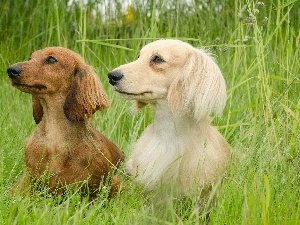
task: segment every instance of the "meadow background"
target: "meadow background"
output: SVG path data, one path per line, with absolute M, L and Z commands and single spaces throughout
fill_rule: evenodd
M 211 1 L 205 0 L 184 1 L 180 0 L 123 1 L 119 0 L 107 1 L 96 0 L 78 1 L 29 0 L 23 1 L 0 1 L 0 192 L 0 224 L 204 224 L 300 224 L 300 57 L 299 53 L 300 41 L 300 1 L 292 0 L 270 0 L 261 2 L 246 0 Z M 197 47 L 204 47 L 214 54 L 226 80 L 228 96 L 227 105 L 221 118 L 214 118 L 213 122 L 232 146 L 232 154 L 227 173 L 222 184 L 216 206 L 211 209 L 209 220 L 195 209 L 192 202 L 186 199 L 155 198 L 153 193 L 148 193 L 139 187 L 135 187 L 130 179 L 120 172 L 126 184 L 126 191 L 108 203 L 104 195 L 91 205 L 85 198 L 82 202 L 77 194 L 72 194 L 62 201 L 38 195 L 30 198 L 10 195 L 9 190 L 24 169 L 23 143 L 35 127 L 32 115 L 30 96 L 15 89 L 11 86 L 5 70 L 15 62 L 27 60 L 33 51 L 49 46 L 61 46 L 69 48 L 81 54 L 89 64 L 93 65 L 102 82 L 111 102 L 111 107 L 103 113 L 97 113 L 95 125 L 100 131 L 110 138 L 128 155 L 131 145 L 154 117 L 151 110 L 148 106 L 135 116 L 130 113 L 130 104 L 114 93 L 108 82 L 107 72 L 119 65 L 134 60 L 140 48 L 149 42 L 161 38 L 174 38 L 186 41 Z

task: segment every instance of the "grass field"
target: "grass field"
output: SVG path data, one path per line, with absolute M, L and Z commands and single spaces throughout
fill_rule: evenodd
M 30 96 L 15 89 L 11 86 L 6 73 L 7 67 L 15 62 L 27 60 L 33 51 L 49 46 L 61 46 L 69 48 L 81 54 L 89 64 L 94 66 L 110 99 L 111 107 L 103 113 L 97 113 L 95 125 L 100 131 L 110 138 L 128 155 L 131 145 L 154 117 L 148 106 L 136 115 L 131 115 L 130 104 L 113 92 L 108 82 L 107 72 L 119 65 L 134 60 L 143 45 L 153 40 L 161 38 L 175 38 L 187 41 L 194 46 L 207 48 L 214 54 L 226 80 L 228 96 L 227 105 L 221 118 L 214 118 L 213 122 L 232 146 L 232 154 L 227 173 L 222 184 L 216 206 L 212 210 L 207 224 L 286 224 L 295 225 L 300 224 L 300 48 L 300 1 L 269 0 L 262 3 L 248 0 L 217 1 L 199 0 L 186 4 L 179 0 L 172 1 L 152 0 L 142 4 L 134 3 L 127 10 L 122 5 L 123 1 L 117 0 L 104 4 L 100 7 L 102 1 L 88 0 L 85 5 L 79 2 L 32 0 L 22 1 L 13 0 L 0 2 L 0 129 L 0 224 L 159 224 L 204 224 L 205 216 L 194 209 L 193 203 L 185 199 L 173 199 L 169 196 L 159 199 L 155 198 L 155 193 L 147 193 L 140 187 L 134 186 L 132 181 L 120 172 L 125 181 L 126 191 L 109 202 L 103 194 L 93 205 L 82 199 L 75 193 L 62 200 L 48 198 L 38 194 L 31 197 L 11 196 L 9 191 L 24 169 L 23 143 L 35 127 L 32 115 Z

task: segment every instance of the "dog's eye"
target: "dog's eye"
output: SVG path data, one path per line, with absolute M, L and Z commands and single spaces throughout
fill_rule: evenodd
M 57 59 L 52 56 L 50 56 L 46 58 L 45 63 L 46 64 L 53 64 L 57 62 Z
M 159 64 L 165 62 L 162 58 L 156 55 L 154 55 L 153 57 L 152 55 L 151 62 L 152 63 Z

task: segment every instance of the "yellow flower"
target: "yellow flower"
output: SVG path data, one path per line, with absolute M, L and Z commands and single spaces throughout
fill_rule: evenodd
M 132 6 L 128 6 L 127 10 L 127 14 L 125 16 L 125 20 L 128 21 L 133 21 L 134 17 L 133 13 L 133 9 Z

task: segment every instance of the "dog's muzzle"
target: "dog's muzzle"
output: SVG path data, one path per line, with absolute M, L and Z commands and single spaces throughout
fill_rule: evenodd
M 12 66 L 7 69 L 8 76 L 12 79 L 17 77 L 21 74 L 22 70 L 19 66 Z
M 115 71 L 112 71 L 108 73 L 109 83 L 114 86 L 115 85 L 122 79 L 124 75 L 119 71 L 117 70 L 113 70 Z

